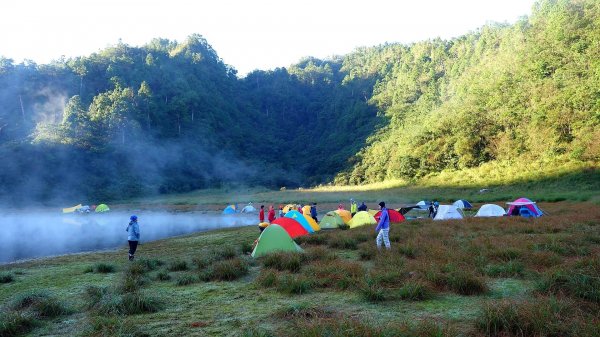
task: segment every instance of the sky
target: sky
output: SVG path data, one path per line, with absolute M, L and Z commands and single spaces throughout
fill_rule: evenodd
M 521 16 L 530 15 L 534 0 L 348 0 L 207 0 L 1 0 L 0 5 L 0 55 L 20 62 L 26 59 L 39 63 L 47 63 L 61 57 L 86 56 L 121 41 L 132 46 L 140 46 L 157 37 L 180 41 L 192 34 L 197 33 L 205 37 L 225 63 L 234 67 L 241 76 L 255 69 L 264 70 L 289 66 L 308 56 L 322 58 L 347 54 L 358 47 L 373 46 L 385 43 L 410 43 L 438 37 L 447 39 L 465 34 L 491 22 L 514 22 Z

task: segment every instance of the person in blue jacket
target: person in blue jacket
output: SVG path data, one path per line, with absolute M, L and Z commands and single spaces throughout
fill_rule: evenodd
M 383 201 L 379 203 L 381 214 L 379 222 L 375 230 L 378 234 L 376 240 L 377 249 L 381 249 L 382 241 L 385 245 L 386 249 L 390 249 L 389 232 L 389 215 L 388 210 L 385 206 L 385 202 Z
M 131 215 L 129 223 L 126 230 L 128 232 L 129 254 L 129 261 L 134 260 L 134 255 L 136 251 L 140 237 L 139 225 L 137 221 L 137 215 Z
M 317 203 L 313 202 L 313 203 L 310 209 L 310 215 L 318 224 L 317 213 Z

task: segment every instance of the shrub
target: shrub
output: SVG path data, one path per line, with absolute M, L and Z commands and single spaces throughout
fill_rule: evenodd
M 515 261 L 509 261 L 502 264 L 492 264 L 485 267 L 484 271 L 486 275 L 493 277 L 516 277 L 523 276 L 524 270 L 524 266 L 521 262 Z
M 115 272 L 116 268 L 114 265 L 105 263 L 98 263 L 94 265 L 93 268 L 94 273 L 111 273 Z
M 230 281 L 235 280 L 243 276 L 248 274 L 249 268 L 247 263 L 243 260 L 239 258 L 236 258 L 228 260 L 220 261 L 213 264 L 205 273 L 201 275 L 201 279 L 206 281 L 213 280 Z
M 432 298 L 432 293 L 430 289 L 425 285 L 421 283 L 417 282 L 410 281 L 405 284 L 398 290 L 397 294 L 399 298 L 404 300 L 419 301 L 426 300 Z
M 281 271 L 286 270 L 292 272 L 298 272 L 301 268 L 303 262 L 304 256 L 302 253 L 288 252 L 278 252 L 274 253 L 268 254 L 262 258 L 262 262 L 265 267 L 269 268 L 273 268 Z
M 310 279 L 305 277 L 301 275 L 286 275 L 282 277 L 278 283 L 277 287 L 278 291 L 289 294 L 303 294 L 308 292 L 312 287 L 313 283 Z
M 176 260 L 178 261 L 173 261 L 169 264 L 168 269 L 170 271 L 185 271 L 189 269 L 187 262 L 183 260 Z
M 192 275 L 182 275 L 178 277 L 176 281 L 175 280 L 176 285 L 181 286 L 189 285 L 194 283 L 197 282 L 197 278 Z
M 30 315 L 18 312 L 10 312 L 0 316 L 0 336 L 7 337 L 18 336 L 29 332 L 39 325 L 39 322 L 35 318 Z
M 13 282 L 15 279 L 13 274 L 11 273 L 0 273 L 0 284 L 4 284 Z
M 265 287 L 273 287 L 277 285 L 278 283 L 278 277 L 277 273 L 271 270 L 262 270 L 259 275 L 256 279 L 255 282 L 259 284 L 260 286 Z

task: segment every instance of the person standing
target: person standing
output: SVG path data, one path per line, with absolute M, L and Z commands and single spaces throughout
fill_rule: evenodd
M 357 210 L 360 211 L 367 211 L 367 207 L 364 201 L 363 201 L 360 206 L 358 206 Z
M 381 214 L 379 222 L 375 230 L 378 234 L 376 240 L 377 249 L 381 249 L 382 241 L 385 245 L 386 249 L 390 249 L 389 234 L 389 217 L 388 210 L 385 206 L 385 202 L 383 201 L 379 203 Z
M 275 219 L 275 213 L 273 205 L 270 205 L 268 213 L 268 219 L 269 223 L 273 222 Z
M 283 209 L 283 205 L 281 205 L 279 206 L 278 217 L 280 218 L 284 216 Z
M 259 219 L 260 223 L 266 222 L 265 221 L 265 216 L 264 205 L 261 205 L 260 208 L 259 215 Z
M 429 213 L 429 217 L 433 219 L 434 217 L 435 209 L 433 201 L 430 201 L 428 209 Z
M 138 224 L 136 215 L 131 215 L 129 223 L 126 230 L 128 233 L 129 255 L 129 261 L 134 261 L 134 255 L 136 251 L 140 238 L 139 224 Z
M 355 199 L 350 199 L 351 203 L 350 212 L 351 212 L 351 216 L 354 217 L 354 216 L 357 212 L 357 205 L 355 201 L 353 200 Z
M 313 219 L 318 223 L 317 214 L 317 209 L 316 205 L 317 205 L 314 201 L 310 209 L 310 214 Z

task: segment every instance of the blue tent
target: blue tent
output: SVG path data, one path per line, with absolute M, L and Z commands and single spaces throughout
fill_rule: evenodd
M 464 200 L 460 199 L 462 200 L 457 200 L 457 201 L 453 203 L 453 206 L 460 209 L 472 209 L 473 207 L 468 201 Z
M 306 219 L 302 214 L 295 210 L 291 210 L 285 214 L 285 217 L 294 219 L 295 220 L 301 224 L 309 233 L 314 233 L 314 230 L 310 225 Z
M 223 210 L 222 214 L 234 214 L 236 213 L 235 208 L 235 206 L 234 205 L 230 205 L 228 206 Z

